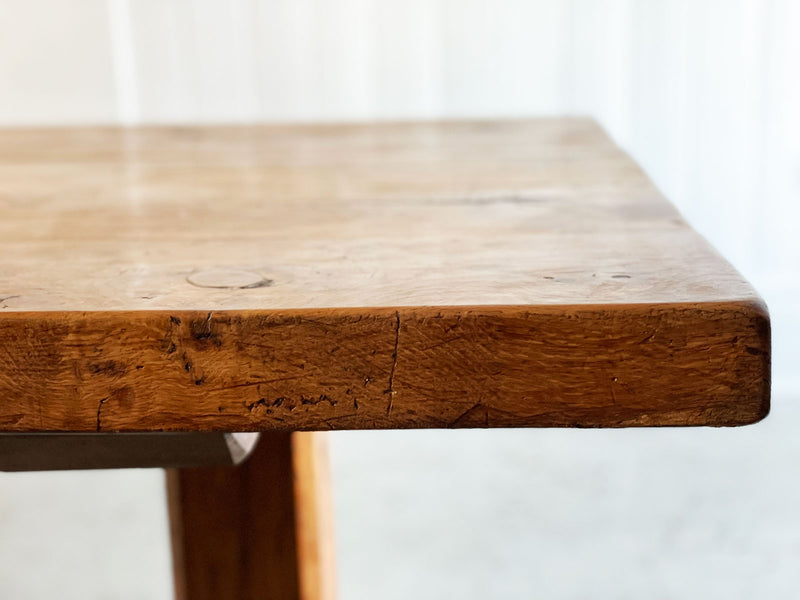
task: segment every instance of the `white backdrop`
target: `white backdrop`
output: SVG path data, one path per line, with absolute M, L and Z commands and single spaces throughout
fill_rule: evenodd
M 800 3 L 795 0 L 217 0 L 0 0 L 0 126 L 100 123 L 222 122 L 392 119 L 579 114 L 593 115 L 647 170 L 660 188 L 709 239 L 753 281 L 766 298 L 773 316 L 775 407 L 773 418 L 800 393 L 796 341 L 800 336 L 800 235 Z M 366 506 L 352 502 L 366 471 L 379 478 L 384 472 L 363 462 L 363 449 L 369 434 L 355 434 L 335 444 L 344 573 L 356 574 L 355 558 L 370 560 L 355 548 L 370 536 L 356 527 Z M 723 454 L 708 458 L 721 482 L 669 462 L 670 444 L 686 438 L 653 433 L 641 439 L 636 432 L 617 448 L 609 441 L 608 460 L 623 463 L 631 440 L 661 440 L 664 446 L 647 460 L 662 460 L 674 486 L 663 491 L 685 496 L 685 508 L 707 501 L 709 512 L 688 517 L 689 530 L 714 517 L 713 504 L 729 492 Z M 726 577 L 744 598 L 800 588 L 749 587 L 735 578 L 756 568 L 765 555 L 736 554 L 736 545 L 776 547 L 769 528 L 782 529 L 777 521 L 745 531 L 730 527 L 740 538 L 714 543 L 732 562 Z M 774 465 L 800 453 L 787 427 L 782 438 L 733 438 L 726 451 L 747 461 L 749 448 L 773 444 L 749 474 L 776 473 L 762 488 L 792 499 L 777 483 L 789 476 Z M 49 489 L 30 475 L 0 499 L 0 558 L 21 544 L 24 504 Z M 134 502 L 127 505 L 132 544 L 146 532 L 162 536 L 163 516 L 144 494 L 159 485 L 153 474 L 140 474 Z M 529 443 L 548 445 L 549 434 L 480 438 L 501 462 L 530 451 Z M 583 436 L 572 442 L 575 477 L 589 477 L 587 438 L 602 449 L 609 438 Z M 125 580 L 131 554 L 87 550 L 93 558 L 105 556 L 108 579 Z M 166 551 L 160 545 L 140 557 L 162 591 L 168 571 L 158 570 Z M 440 446 L 427 446 L 441 464 L 470 481 L 476 475 Z M 399 481 L 412 483 L 425 452 L 396 465 Z M 87 524 L 102 507 L 87 500 L 86 521 L 76 521 L 100 543 L 105 531 Z M 483 481 L 504 487 L 491 477 L 528 477 L 525 471 L 496 472 L 486 467 Z M 741 503 L 732 507 L 731 520 L 747 519 L 754 505 Z M 449 437 L 451 441 L 469 455 L 477 438 Z M 569 486 L 555 489 L 547 502 L 570 502 Z M 671 547 L 678 561 L 681 545 L 653 548 L 652 560 L 659 562 Z M 679 570 L 672 574 L 688 582 L 705 581 L 701 572 Z M 571 597 L 570 588 L 543 587 L 551 597 Z M 800 535 L 783 534 L 784 547 L 800 548 Z M 666 587 L 665 597 L 687 597 L 686 589 Z M 531 552 L 536 540 L 518 539 L 520 553 Z M 0 574 L 0 593 L 5 583 L 16 598 L 26 597 Z M 680 487 L 685 478 L 698 480 L 699 492 Z M 87 489 L 99 490 L 103 480 L 87 476 Z M 627 539 L 607 549 L 624 557 Z M 585 511 L 601 497 L 588 498 L 574 510 Z M 342 586 L 356 596 L 359 589 L 349 578 Z M 441 522 L 444 509 L 428 517 L 432 524 Z M 602 566 L 606 552 L 588 559 Z M 386 524 L 375 515 L 371 532 Z M 508 581 L 524 586 L 522 572 Z M 33 555 L 43 550 L 27 537 Z M 412 510 L 413 496 L 399 510 Z M 474 588 L 490 595 L 493 586 Z

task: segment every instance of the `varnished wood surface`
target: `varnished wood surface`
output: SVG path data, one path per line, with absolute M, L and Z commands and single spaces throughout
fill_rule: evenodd
M 319 548 L 332 548 L 333 542 L 323 520 L 317 517 L 321 504 L 331 496 L 327 491 L 327 482 L 320 472 L 324 468 L 315 452 L 313 437 L 320 434 L 288 434 L 272 433 L 263 436 L 247 461 L 240 466 L 174 470 L 168 471 L 167 476 L 176 596 L 180 600 L 221 600 L 230 599 L 253 600 L 335 600 L 334 580 L 326 570 L 332 558 L 319 552 Z M 296 435 L 305 436 L 300 440 L 291 440 Z M 320 562 L 321 555 L 328 563 Z
M 2 311 L 82 311 L 283 309 L 365 307 L 725 301 L 753 297 L 748 285 L 697 236 L 653 187 L 642 172 L 591 122 L 579 119 L 472 123 L 191 128 L 7 130 L 0 132 L 0 298 Z M 199 286 L 228 283 L 224 274 L 233 272 L 232 282 L 255 286 L 244 290 Z
M 733 425 L 755 421 L 767 414 L 769 399 L 769 320 L 757 293 L 662 198 L 639 169 L 590 120 L 564 119 L 474 123 L 119 129 L 11 130 L 0 132 L 0 426 L 5 431 L 272 430 L 410 427 Z

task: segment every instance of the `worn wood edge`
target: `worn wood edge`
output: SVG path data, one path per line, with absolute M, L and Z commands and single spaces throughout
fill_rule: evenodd
M 756 423 L 768 415 L 770 404 L 770 324 L 768 310 L 761 299 L 754 295 L 750 298 L 719 302 L 616 304 L 454 306 L 269 310 L 263 311 L 180 311 L 86 312 L 70 311 L 48 312 L 7 312 L 0 314 L 0 326 L 12 321 L 22 326 L 58 323 L 67 333 L 75 322 L 94 319 L 104 321 L 104 329 L 124 327 L 133 320 L 145 319 L 149 326 L 156 327 L 171 317 L 201 320 L 259 318 L 316 322 L 340 318 L 355 320 L 366 318 L 397 320 L 397 336 L 388 342 L 395 346 L 382 349 L 394 357 L 389 377 L 389 412 L 391 412 L 392 384 L 401 324 L 420 323 L 443 316 L 485 319 L 515 318 L 534 315 L 568 322 L 577 313 L 603 315 L 613 319 L 624 319 L 628 314 L 692 312 L 742 318 L 754 331 L 753 343 L 739 350 L 737 354 L 747 353 L 756 356 L 758 364 L 752 377 L 758 380 L 753 386 L 756 391 L 735 406 L 705 410 L 675 408 L 667 414 L 654 417 L 649 415 L 612 421 L 532 415 L 498 420 L 486 425 L 468 419 L 412 421 L 390 418 L 372 418 L 368 421 L 353 419 L 336 423 L 314 421 L 311 425 L 297 421 L 279 422 L 262 413 L 259 419 L 231 419 L 227 416 L 184 414 L 178 419 L 170 415 L 144 425 L 114 420 L 101 431 L 289 431 L 336 429 L 452 428 L 469 427 L 575 427 L 686 426 L 735 426 Z M 69 429 L 41 428 L 0 416 L 0 431 L 32 432 L 51 431 L 83 431 L 100 430 L 99 421 L 85 417 Z M 704 323 L 701 318 L 683 324 L 688 331 Z M 15 349 L 6 344 L 6 354 L 11 355 Z M 0 385 L 4 379 L 0 362 Z
M 750 420 L 729 424 L 733 426 L 739 426 L 756 424 L 767 417 L 771 409 L 771 390 L 772 346 L 771 320 L 767 303 L 759 296 L 755 295 L 752 299 L 739 301 L 732 304 L 740 311 L 753 323 L 758 335 L 758 345 L 752 348 L 749 352 L 757 352 L 761 362 L 761 381 L 760 392 L 755 399 L 755 410 Z

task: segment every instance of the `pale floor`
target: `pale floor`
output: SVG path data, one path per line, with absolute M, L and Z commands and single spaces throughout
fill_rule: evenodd
M 797 599 L 800 593 L 800 400 L 777 396 L 771 416 L 762 424 L 741 429 L 639 430 L 523 430 L 342 433 L 332 437 L 341 596 L 342 600 L 427 598 L 670 599 Z M 167 599 L 170 594 L 170 568 L 161 471 L 124 471 L 0 475 L 0 599 Z

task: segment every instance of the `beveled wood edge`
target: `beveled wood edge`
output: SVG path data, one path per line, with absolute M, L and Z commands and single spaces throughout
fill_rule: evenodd
M 397 315 L 398 324 L 404 313 L 412 313 L 420 319 L 447 313 L 493 317 L 532 315 L 565 316 L 578 311 L 594 311 L 606 313 L 623 313 L 633 310 L 689 311 L 695 309 L 699 311 L 737 314 L 754 323 L 758 333 L 758 348 L 747 349 L 761 356 L 760 393 L 748 403 L 754 407 L 734 418 L 723 416 L 685 419 L 677 410 L 675 419 L 659 422 L 644 420 L 628 420 L 615 423 L 560 425 L 529 423 L 492 425 L 491 427 L 562 427 L 567 426 L 584 428 L 645 426 L 649 427 L 676 426 L 738 426 L 756 423 L 765 418 L 770 412 L 771 334 L 769 312 L 764 301 L 754 293 L 751 297 L 718 301 L 595 304 L 489 305 L 473 305 L 366 307 L 242 310 L 231 309 L 214 311 L 202 310 L 88 311 L 0 311 L 0 319 L 9 318 L 23 321 L 56 319 L 109 318 L 114 322 L 123 323 L 130 318 L 152 317 L 156 319 L 168 318 L 170 314 L 245 318 L 252 317 L 293 318 L 352 317 L 386 317 L 391 314 Z M 236 427 L 237 431 L 248 432 L 289 431 L 324 431 L 323 427 L 278 427 L 255 424 Z M 230 427 L 204 423 L 196 428 L 158 427 L 159 432 L 185 432 L 189 431 L 218 432 L 230 431 Z M 119 429 L 109 428 L 109 432 L 119 431 L 128 433 L 151 432 L 155 430 L 130 428 Z M 26 433 L 47 433 L 56 431 L 47 431 L 12 428 L 3 431 Z M 407 425 L 374 426 L 374 429 L 405 429 Z M 433 424 L 424 424 L 412 428 L 444 428 Z M 340 429 L 364 429 L 364 427 L 343 427 Z M 471 427 L 476 425 L 457 425 Z
M 769 310 L 764 300 L 754 292 L 750 297 L 710 300 L 640 302 L 588 303 L 496 304 L 401 305 L 389 306 L 353 306 L 309 308 L 219 309 L 198 307 L 191 308 L 133 310 L 26 310 L 0 309 L 0 318 L 9 317 L 23 319 L 44 319 L 86 317 L 120 318 L 122 322 L 126 318 L 152 315 L 162 317 L 174 314 L 187 314 L 250 317 L 285 317 L 340 316 L 360 316 L 381 315 L 396 311 L 435 314 L 441 312 L 479 313 L 483 315 L 503 315 L 508 313 L 565 314 L 576 311 L 622 311 L 640 308 L 665 309 L 692 309 L 740 311 L 744 314 L 769 321 Z

